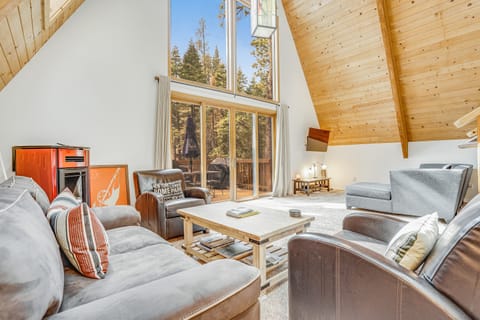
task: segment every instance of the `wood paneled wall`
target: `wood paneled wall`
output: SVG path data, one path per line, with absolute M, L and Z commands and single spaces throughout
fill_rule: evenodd
M 66 21 L 81 4 L 85 0 L 68 0 L 55 14 L 50 17 L 49 0 L 0 0 L 0 91 L 6 85 L 35 54 L 58 28 Z
M 413 141 L 463 138 L 470 128 L 459 130 L 452 125 L 455 120 L 480 104 L 480 82 L 477 73 L 480 62 L 480 1 L 446 0 L 430 1 L 378 0 L 343 0 L 327 1 L 305 0 L 282 0 L 310 91 L 321 128 L 331 130 L 330 141 L 332 145 L 402 141 L 398 113 L 399 107 L 404 116 L 405 139 Z M 391 47 L 389 51 L 385 44 L 385 29 L 382 36 L 382 23 L 387 23 Z M 399 101 L 394 101 L 394 80 L 398 83 Z M 392 71 L 388 64 L 393 61 L 397 70 L 394 79 L 390 76 Z M 383 4 L 385 12 L 384 21 L 379 17 L 379 5 Z

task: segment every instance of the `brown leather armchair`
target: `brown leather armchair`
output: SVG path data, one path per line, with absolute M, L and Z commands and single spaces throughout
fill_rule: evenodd
M 141 222 L 142 226 L 147 228 L 158 234 L 165 239 L 169 239 L 183 235 L 183 221 L 177 212 L 177 209 L 207 204 L 211 202 L 209 191 L 205 188 L 196 187 L 186 188 L 185 183 L 184 175 L 182 171 L 178 169 L 166 169 L 164 170 L 149 170 L 135 171 L 133 175 L 136 200 L 135 206 L 141 215 Z M 165 201 L 161 195 L 153 192 L 153 184 L 170 182 L 181 180 L 185 198 Z M 205 231 L 204 228 L 194 225 L 192 231 Z
M 332 236 L 321 234 L 304 234 L 293 237 L 289 242 L 289 307 L 290 319 L 473 319 L 480 319 L 480 195 L 474 198 L 448 225 L 425 262 L 417 271 L 411 273 L 383 255 L 388 242 L 406 222 L 397 219 L 376 214 L 354 213 L 344 219 L 342 231 Z

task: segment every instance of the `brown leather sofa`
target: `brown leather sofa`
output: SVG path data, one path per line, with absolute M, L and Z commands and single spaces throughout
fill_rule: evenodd
M 344 218 L 342 231 L 333 236 L 321 234 L 304 234 L 296 236 L 289 241 L 289 307 L 290 319 L 476 319 L 480 319 L 480 197 L 478 194 L 448 225 L 425 262 L 416 272 L 411 272 L 401 267 L 383 255 L 388 242 L 406 222 L 397 219 L 376 214 L 354 213 Z
M 182 171 L 178 169 L 166 169 L 164 170 L 149 170 L 135 171 L 133 175 L 136 200 L 135 207 L 140 212 L 142 220 L 142 226 L 147 228 L 158 234 L 165 239 L 183 236 L 183 220 L 177 212 L 177 209 L 207 204 L 211 202 L 209 191 L 205 188 L 195 187 L 186 188 L 184 175 Z M 181 180 L 185 198 L 165 201 L 161 195 L 153 192 L 153 183 L 162 183 L 171 182 Z M 194 224 L 193 230 L 194 232 L 206 230 L 203 228 Z

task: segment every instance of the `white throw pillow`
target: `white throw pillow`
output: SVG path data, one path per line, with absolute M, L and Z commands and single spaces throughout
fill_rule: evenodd
M 410 222 L 400 229 L 390 242 L 384 255 L 401 265 L 401 266 L 413 271 L 420 265 L 429 254 L 436 242 L 439 236 L 438 217 L 437 212 L 424 216 Z

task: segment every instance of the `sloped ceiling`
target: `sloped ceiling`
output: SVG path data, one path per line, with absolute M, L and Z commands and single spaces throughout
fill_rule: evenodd
M 480 79 L 477 73 L 480 65 L 480 1 L 444 0 L 432 1 L 376 0 L 282 0 L 321 128 L 331 130 L 330 144 L 334 145 L 367 143 L 402 142 L 405 157 L 409 141 L 417 141 L 465 138 L 465 133 L 474 126 L 457 129 L 452 125 L 455 120 L 480 105 Z
M 81 4 L 85 0 L 67 0 L 54 14 L 50 14 L 50 0 L 0 0 L 0 90 L 4 88 L 21 69 L 36 53 L 43 45 L 55 32 L 73 13 Z

